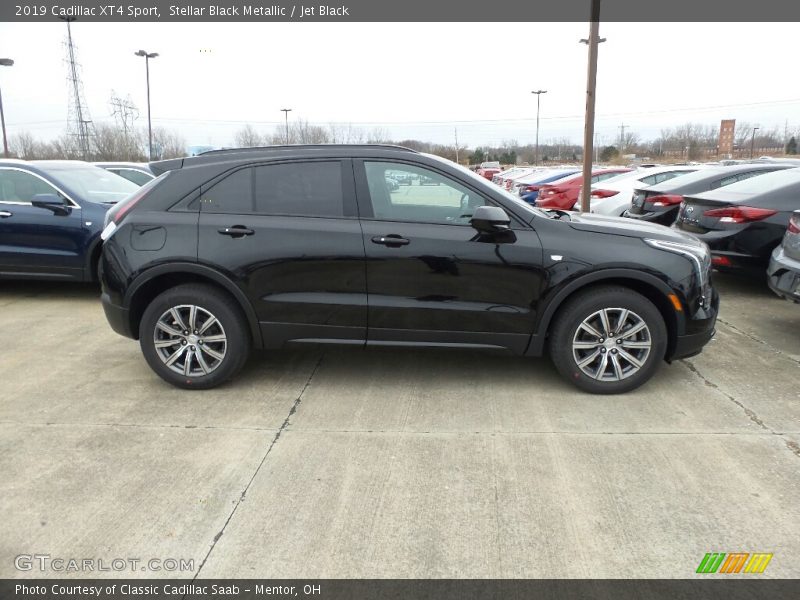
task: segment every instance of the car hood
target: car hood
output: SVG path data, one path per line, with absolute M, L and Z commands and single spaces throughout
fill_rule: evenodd
M 681 242 L 697 243 L 696 238 L 683 232 L 658 224 L 621 217 L 613 217 L 600 215 L 593 213 L 570 213 L 571 220 L 568 225 L 577 230 L 628 236 L 629 237 L 650 238 Z

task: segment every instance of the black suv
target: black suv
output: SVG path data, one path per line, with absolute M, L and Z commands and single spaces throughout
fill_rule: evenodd
M 147 363 L 166 381 L 185 388 L 211 388 L 232 377 L 244 364 L 251 348 L 277 348 L 289 342 L 503 348 L 520 355 L 539 356 L 547 349 L 561 375 L 586 391 L 605 393 L 630 391 L 650 379 L 661 361 L 696 355 L 713 335 L 719 300 L 709 281 L 710 261 L 707 246 L 688 235 L 660 226 L 625 219 L 536 209 L 459 165 L 437 157 L 394 146 L 321 145 L 215 151 L 194 157 L 151 163 L 158 177 L 107 213 L 101 264 L 102 300 L 109 323 L 118 333 L 139 340 Z M 390 190 L 385 176 L 399 173 L 438 185 L 405 186 Z

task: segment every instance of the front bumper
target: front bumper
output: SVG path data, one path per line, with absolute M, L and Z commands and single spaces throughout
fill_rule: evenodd
M 774 250 L 767 270 L 768 284 L 771 290 L 779 296 L 785 299 L 790 300 L 796 303 L 800 302 L 800 261 L 791 258 L 786 255 L 782 245 Z
M 715 336 L 715 326 L 719 310 L 719 295 L 717 291 L 713 290 L 712 300 L 709 308 L 696 315 L 700 317 L 687 320 L 686 334 L 677 336 L 674 349 L 668 361 L 694 356 L 700 353 L 705 345 Z

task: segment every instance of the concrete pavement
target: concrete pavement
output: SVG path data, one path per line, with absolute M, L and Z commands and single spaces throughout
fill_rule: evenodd
M 52 571 L 17 571 L 13 557 L 37 552 L 65 558 L 170 558 L 192 560 L 192 570 L 172 573 L 140 571 L 69 573 L 73 576 L 300 577 L 691 577 L 704 554 L 711 551 L 775 552 L 765 577 L 800 577 L 800 405 L 797 388 L 800 308 L 776 298 L 764 287 L 729 277 L 716 277 L 723 301 L 718 337 L 698 357 L 664 366 L 651 382 L 635 394 L 611 397 L 589 397 L 563 382 L 547 359 L 529 360 L 497 353 L 433 350 L 300 347 L 254 356 L 239 379 L 218 390 L 186 392 L 169 387 L 148 370 L 136 343 L 117 336 L 106 326 L 94 287 L 30 283 L 0 283 L 0 514 L 11 516 L 0 521 L 0 577 L 63 575 Z

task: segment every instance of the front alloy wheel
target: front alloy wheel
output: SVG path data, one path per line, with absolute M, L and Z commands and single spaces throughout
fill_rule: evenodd
M 573 358 L 578 367 L 588 376 L 600 381 L 620 381 L 637 373 L 645 364 L 651 351 L 652 343 L 650 331 L 645 321 L 633 311 L 623 308 L 604 308 L 594 313 L 582 321 L 574 335 L 572 343 Z
M 666 353 L 668 334 L 664 318 L 656 306 L 646 297 L 630 288 L 609 285 L 588 288 L 572 296 L 559 311 L 548 337 L 551 357 L 557 369 L 563 377 L 585 391 L 604 394 L 626 392 L 637 388 L 652 377 Z

